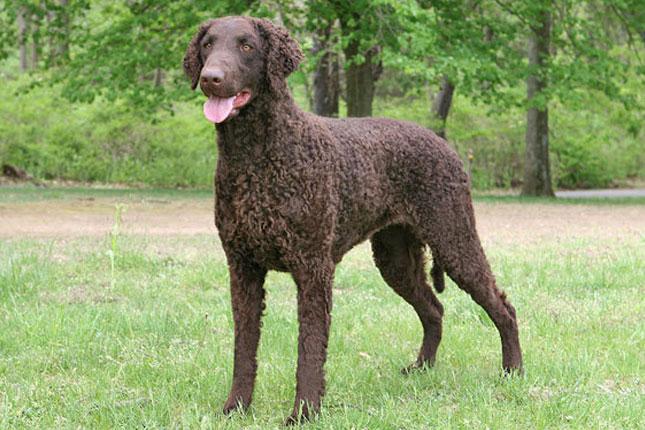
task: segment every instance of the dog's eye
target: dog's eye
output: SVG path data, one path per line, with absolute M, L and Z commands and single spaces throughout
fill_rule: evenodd
M 250 45 L 246 44 L 244 44 L 243 46 L 242 44 L 242 49 L 247 52 L 251 51 L 253 49 Z
M 212 45 L 210 42 L 205 43 L 204 46 L 203 44 L 204 48 L 209 49 L 213 46 Z

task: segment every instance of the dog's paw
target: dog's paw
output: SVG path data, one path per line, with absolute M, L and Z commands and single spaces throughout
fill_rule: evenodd
M 248 409 L 249 405 L 244 402 L 242 398 L 229 398 L 224 405 L 222 410 L 225 415 L 229 415 L 233 413 L 238 412 L 244 414 Z
M 291 427 L 292 426 L 299 426 L 309 421 L 310 420 L 308 412 L 307 414 L 301 413 L 299 414 L 294 412 L 288 417 L 287 417 L 283 423 L 283 426 Z
M 433 366 L 434 362 L 422 360 L 418 360 L 413 363 L 401 369 L 400 372 L 402 375 L 406 376 L 414 372 L 418 372 L 423 373 Z
M 305 423 L 310 421 L 313 416 L 317 413 L 319 409 L 311 404 L 301 401 L 296 404 L 291 414 L 284 422 L 284 426 L 298 426 Z
M 523 377 L 524 371 L 522 366 L 521 364 L 514 367 L 503 367 L 501 373 L 500 372 L 500 377 L 505 378 Z

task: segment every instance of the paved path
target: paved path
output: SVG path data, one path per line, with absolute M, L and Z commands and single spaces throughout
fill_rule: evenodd
M 597 190 L 584 190 L 562 191 L 556 192 L 556 197 L 571 198 L 614 198 L 637 197 L 645 197 L 645 189 L 601 189 Z

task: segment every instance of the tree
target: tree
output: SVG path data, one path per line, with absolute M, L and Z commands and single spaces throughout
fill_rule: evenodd
M 392 36 L 383 45 L 385 66 L 393 67 L 408 75 L 414 76 L 437 87 L 431 109 L 433 127 L 438 134 L 445 137 L 446 125 L 456 87 L 465 95 L 489 103 L 508 85 L 507 78 L 499 64 L 499 53 L 508 39 L 508 30 L 488 3 L 480 0 L 463 1 L 459 0 L 420 0 L 416 1 L 387 1 L 391 11 L 388 16 L 387 28 Z
M 310 52 L 317 63 L 314 70 L 314 94 L 312 106 L 315 113 L 327 116 L 336 116 L 338 111 L 337 102 L 340 93 L 340 63 L 338 53 L 341 50 L 344 55 L 345 98 L 348 116 L 371 116 L 375 85 L 382 72 L 382 65 L 380 59 L 382 41 L 378 36 L 383 32 L 377 31 L 384 22 L 380 18 L 386 5 L 374 0 L 362 0 L 351 2 L 340 0 L 312 0 L 290 10 L 299 9 L 306 17 L 305 27 L 313 37 L 313 47 Z
M 437 134 L 446 139 L 446 124 L 448 115 L 451 107 L 453 95 L 455 90 L 455 85 L 452 83 L 447 75 L 443 75 L 441 82 L 439 91 L 436 96 L 432 108 L 433 113 L 435 118 L 441 122 L 441 127 L 436 130 Z
M 32 0 L 18 0 L 7 4 L 6 17 L 21 24 L 21 16 L 26 22 L 17 29 L 24 35 L 18 39 L 26 43 L 32 39 L 41 50 L 47 48 L 47 66 L 54 66 L 42 71 L 47 74 L 47 79 L 35 80 L 32 86 L 55 83 L 62 85 L 62 95 L 73 101 L 90 102 L 100 95 L 110 100 L 123 99 L 129 101 L 129 105 L 143 113 L 151 113 L 161 110 L 171 110 L 172 101 L 195 96 L 186 91 L 180 65 L 188 42 L 202 21 L 213 16 L 244 13 L 255 0 L 213 2 L 202 0 L 185 3 L 168 0 L 130 0 L 126 2 L 73 0 L 54 0 L 43 2 Z M 12 28 L 2 28 L 0 32 L 0 54 L 6 54 L 8 44 L 12 42 Z M 39 31 L 26 25 L 33 14 L 39 17 Z M 164 77 L 173 81 L 173 85 L 160 85 Z M 49 38 L 48 47 L 41 42 L 45 33 Z M 25 57 L 28 50 L 25 46 Z
M 307 56 L 312 60 L 307 64 L 301 65 L 307 72 L 309 67 L 313 67 L 313 96 L 311 100 L 311 109 L 318 115 L 330 117 L 337 117 L 339 112 L 339 102 L 341 90 L 340 83 L 340 64 L 338 42 L 340 37 L 335 10 L 326 0 L 314 0 L 307 3 L 306 9 L 301 11 L 305 18 L 304 30 L 305 36 L 310 34 L 313 40 L 313 45 Z
M 52 63 L 57 64 L 65 63 L 69 58 L 70 25 L 69 0 L 59 0 L 57 5 L 56 3 L 50 3 L 50 8 L 47 12 L 47 23 L 49 30 L 49 47 Z
M 61 58 L 65 61 L 68 57 L 71 28 L 70 23 L 70 16 L 75 15 L 82 16 L 89 6 L 84 0 L 33 1 L 29 0 L 17 0 L 8 4 L 4 12 L 9 19 L 15 18 L 17 25 L 17 35 L 21 61 L 20 68 L 22 72 L 35 68 L 40 64 L 46 66 L 60 63 Z M 13 29 L 8 25 L 0 31 L 0 57 L 6 56 L 13 38 Z M 42 42 L 48 39 L 49 43 L 47 45 Z M 2 19 L 0 15 L 0 29 L 2 26 Z
M 549 157 L 549 139 L 548 108 L 545 102 L 540 103 L 540 99 L 544 97 L 545 90 L 548 85 L 547 79 L 542 72 L 550 61 L 551 31 L 551 15 L 548 2 L 544 2 L 540 4 L 540 9 L 536 14 L 536 21 L 531 27 L 528 52 L 529 62 L 529 74 L 527 82 L 527 98 L 528 108 L 526 132 L 526 145 L 524 161 L 524 180 L 521 191 L 522 195 L 539 196 L 554 196 L 551 180 Z
M 594 20 L 594 4 L 579 0 L 546 1 L 536 2 L 529 0 L 513 2 L 494 0 L 513 22 L 515 40 L 528 39 L 528 63 L 520 63 L 518 68 L 526 78 L 527 92 L 526 106 L 527 110 L 527 126 L 522 195 L 535 196 L 553 196 L 550 174 L 548 107 L 551 100 L 558 99 L 571 105 L 581 98 L 581 92 L 600 91 L 612 99 L 633 107 L 633 96 L 622 91 L 621 82 L 626 81 L 631 62 L 610 48 L 614 46 L 601 21 Z M 515 51 L 514 56 L 521 58 L 524 53 Z
M 443 133 L 455 88 L 464 96 L 489 105 L 498 111 L 514 105 L 526 107 L 527 119 L 525 194 L 550 194 L 548 109 L 554 110 L 556 101 L 574 105 L 591 91 L 599 91 L 634 108 L 637 97 L 622 83 L 629 76 L 639 76 L 632 66 L 634 59 L 621 46 L 639 44 L 645 27 L 645 3 L 634 0 L 562 0 L 556 1 L 504 0 L 328 0 L 260 2 L 251 0 L 213 2 L 204 0 L 182 3 L 165 0 L 130 0 L 126 2 L 73 0 L 17 0 L 5 3 L 0 16 L 0 56 L 5 57 L 9 49 L 21 52 L 23 71 L 28 68 L 31 40 L 39 48 L 42 79 L 34 79 L 32 86 L 58 82 L 69 99 L 89 102 L 99 95 L 110 100 L 127 100 L 127 105 L 143 114 L 172 109 L 172 102 L 197 96 L 186 91 L 179 66 L 187 43 L 201 21 L 212 16 L 247 13 L 270 16 L 278 6 L 280 17 L 301 42 L 312 36 L 313 46 L 305 42 L 311 64 L 303 64 L 305 72 L 313 70 L 313 110 L 324 115 L 336 115 L 341 84 L 344 80 L 349 116 L 370 116 L 375 84 L 383 67 L 393 68 L 418 83 L 417 88 L 438 87 L 433 110 L 441 122 L 438 132 Z M 531 57 L 527 62 L 528 39 L 532 40 Z M 39 16 L 38 29 L 32 24 L 32 16 Z M 544 25 L 544 12 L 549 12 L 549 26 Z M 527 85 L 526 93 L 516 91 L 519 85 Z
M 332 36 L 333 22 L 329 22 L 325 27 L 316 29 L 313 36 L 314 38 L 313 50 L 314 58 L 318 58 L 316 69 L 314 71 L 314 86 L 313 109 L 314 113 L 322 116 L 333 117 L 337 117 L 339 111 L 340 77 L 338 54 L 332 50 Z
M 339 21 L 342 35 L 342 45 L 346 63 L 345 77 L 346 91 L 347 115 L 351 117 L 366 117 L 372 115 L 372 106 L 374 95 L 375 83 L 381 75 L 382 67 L 378 59 L 378 54 L 381 49 L 374 38 L 377 20 L 375 13 L 376 9 L 372 7 L 369 0 L 363 0 L 351 2 L 336 0 L 332 2 Z
M 604 3 L 605 8 L 596 9 L 604 12 L 607 8 L 609 12 L 613 13 L 619 22 L 619 25 L 627 35 L 629 44 L 633 43 L 633 33 L 637 34 L 641 41 L 645 44 L 645 3 L 640 0 L 605 0 Z
M 23 7 L 19 7 L 17 11 L 18 40 L 19 45 L 20 59 L 20 71 L 24 73 L 28 70 L 27 55 L 27 47 L 26 43 L 27 35 L 27 25 L 25 17 L 25 10 Z
M 379 46 L 373 46 L 364 51 L 361 47 L 361 42 L 357 40 L 351 40 L 344 50 L 346 58 L 349 63 L 345 75 L 346 87 L 347 115 L 350 117 L 367 117 L 372 115 L 372 105 L 374 97 L 375 83 L 380 77 L 382 70 L 382 66 L 374 61 L 379 49 Z
M 480 0 L 468 1 L 445 1 L 421 2 L 424 7 L 432 8 L 437 18 L 436 19 L 442 29 L 438 35 L 438 39 L 441 43 L 441 55 L 453 57 L 453 46 L 457 47 L 460 51 L 466 53 L 470 58 L 483 56 L 487 62 L 495 62 L 494 50 L 490 50 L 494 35 L 491 22 L 493 18 L 485 14 Z M 442 73 L 439 85 L 439 90 L 436 95 L 432 108 L 434 118 L 440 122 L 436 130 L 439 136 L 446 138 L 446 125 L 456 87 L 454 80 L 449 73 Z M 490 82 L 482 81 L 481 86 L 486 87 L 490 86 Z M 454 70 L 452 74 L 466 75 L 461 71 Z

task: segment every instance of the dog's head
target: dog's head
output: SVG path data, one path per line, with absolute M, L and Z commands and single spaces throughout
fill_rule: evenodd
M 289 74 L 296 70 L 303 55 L 298 43 L 290 37 L 286 29 L 277 27 L 268 20 L 246 17 L 225 17 L 204 22 L 189 44 L 183 63 L 184 72 L 191 78 L 193 90 L 199 85 L 202 91 L 209 99 L 204 106 L 204 114 L 212 122 L 219 123 L 235 116 L 242 109 L 254 100 L 258 94 L 267 93 L 279 94 L 287 91 L 286 78 Z

